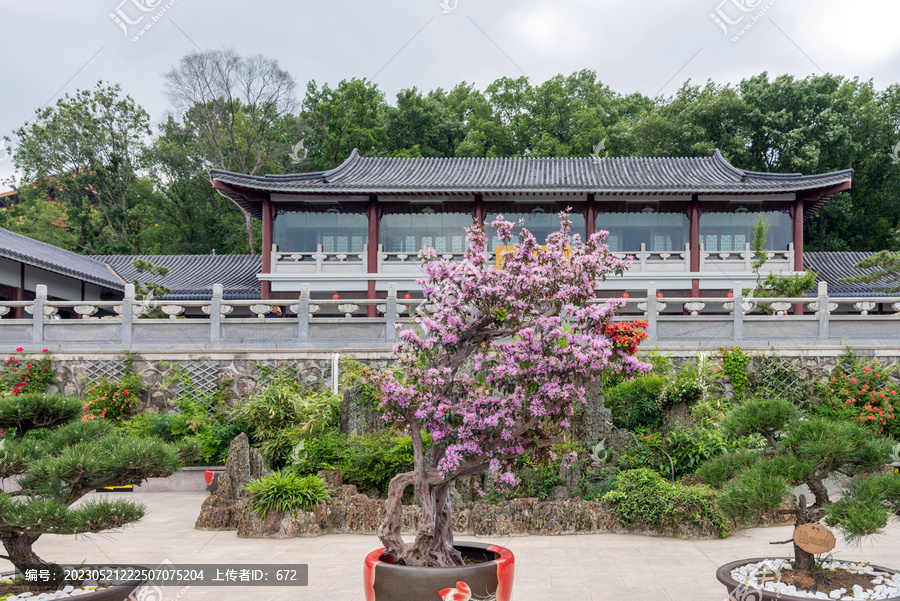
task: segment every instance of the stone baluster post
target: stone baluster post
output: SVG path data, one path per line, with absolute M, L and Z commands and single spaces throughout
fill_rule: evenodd
M 223 290 L 223 285 L 219 284 L 214 284 L 212 290 L 212 294 L 210 310 L 210 345 L 218 345 L 220 341 L 221 329 Z
M 48 295 L 47 285 L 37 284 L 35 291 L 35 299 L 33 302 L 33 333 L 32 338 L 34 345 L 43 346 L 44 324 L 44 310 Z
M 656 282 L 648 282 L 647 297 L 647 314 L 648 330 L 647 328 L 648 338 L 655 343 L 657 339 L 658 303 Z
M 830 316 L 827 282 L 822 281 L 818 283 L 818 306 L 819 328 L 819 340 L 827 340 L 829 337 L 829 314 Z
M 298 300 L 298 338 L 299 342 L 308 342 L 309 338 L 309 323 L 310 287 L 308 283 L 303 283 L 301 286 L 301 294 Z
M 125 284 L 124 296 L 121 307 L 122 330 L 121 331 L 123 348 L 131 350 L 132 346 L 134 308 L 135 296 L 135 286 L 132 284 Z
M 386 342 L 395 342 L 397 337 L 396 323 L 398 311 L 397 294 L 397 283 L 390 283 L 388 289 L 386 300 L 386 308 L 385 313 L 386 323 L 385 338 Z
M 736 344 L 741 342 L 743 338 L 744 310 L 743 303 L 744 305 L 742 282 L 737 281 L 733 283 L 733 339 Z

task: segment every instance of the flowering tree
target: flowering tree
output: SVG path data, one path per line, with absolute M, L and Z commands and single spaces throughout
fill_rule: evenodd
M 612 255 L 604 243 L 607 232 L 596 233 L 583 244 L 578 235 L 570 236 L 571 223 L 563 212 L 561 230 L 550 235 L 544 248 L 523 228 L 518 246 L 503 257 L 503 269 L 498 269 L 486 260 L 484 226 L 477 224 L 467 230 L 469 246 L 461 263 L 439 260 L 433 248 L 419 253 L 427 276 L 417 282 L 424 287 L 425 305 L 435 309 L 420 320 L 421 328 L 404 330 L 394 350 L 401 372 L 376 375 L 382 394 L 381 406 L 388 421 L 407 427 L 413 441 L 414 470 L 395 476 L 389 486 L 385 518 L 377 533 L 389 556 L 406 565 L 450 566 L 461 562 L 453 543 L 450 492 L 455 479 L 489 469 L 503 486 L 518 482 L 511 470 L 513 459 L 527 451 L 549 452 L 548 447 L 557 442 L 575 405 L 585 401 L 584 385 L 609 370 L 633 373 L 650 369 L 634 357 L 637 345 L 647 336 L 643 330 L 613 325 L 613 317 L 624 301 L 612 298 L 604 304 L 591 303 L 595 282 L 612 274 L 621 275 L 631 264 Z M 422 511 L 416 541 L 406 545 L 401 536 L 402 494 L 409 485 L 414 488 Z M 514 224 L 499 218 L 491 224 L 504 243 L 512 242 Z M 421 431 L 431 434 L 431 459 L 427 465 Z M 468 359 L 472 368 L 461 369 Z

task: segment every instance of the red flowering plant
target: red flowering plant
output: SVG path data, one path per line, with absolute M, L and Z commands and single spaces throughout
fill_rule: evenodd
M 501 270 L 487 259 L 484 225 L 477 224 L 467 229 L 468 248 L 461 263 L 440 259 L 434 249 L 421 251 L 426 277 L 420 280 L 428 312 L 421 315 L 414 328 L 402 331 L 394 352 L 399 369 L 372 377 L 383 396 L 380 405 L 387 420 L 409 433 L 413 443 L 414 470 L 396 475 L 390 482 L 383 521 L 377 532 L 388 556 L 405 565 L 451 566 L 460 563 L 460 554 L 453 546 L 451 493 L 456 479 L 489 470 L 500 488 L 519 482 L 512 470 L 517 457 L 525 453 L 549 455 L 549 447 L 561 441 L 575 407 L 585 401 L 585 384 L 609 372 L 635 374 L 651 369 L 632 354 L 646 333 L 613 322 L 617 310 L 625 305 L 622 299 L 594 302 L 594 284 L 612 274 L 621 275 L 631 264 L 610 253 L 605 241 L 608 232 L 598 232 L 582 243 L 579 235 L 572 235 L 567 213 L 561 213 L 562 228 L 548 237 L 545 249 L 523 228 L 517 245 L 505 254 Z M 403 543 L 403 492 L 410 486 L 415 490 L 421 512 L 415 542 Z M 504 245 L 512 241 L 514 224 L 499 217 L 491 224 Z M 423 432 L 431 437 L 430 456 L 424 455 Z
M 126 360 L 126 365 L 123 374 L 116 380 L 101 378 L 91 383 L 87 389 L 82 421 L 105 419 L 116 422 L 125 421 L 140 404 L 140 394 L 144 388 L 140 375 L 132 370 L 130 360 Z
M 830 398 L 823 403 L 819 410 L 835 417 L 861 422 L 872 427 L 879 434 L 886 432 L 893 435 L 900 433 L 900 420 L 897 416 L 897 408 L 900 403 L 898 396 L 898 385 L 891 382 L 883 367 L 877 361 L 850 370 L 849 372 L 832 375 L 828 384 Z
M 637 320 L 633 322 L 625 321 L 612 323 L 605 325 L 605 334 L 615 345 L 629 354 L 635 354 L 640 343 L 647 338 L 647 333 L 645 330 L 649 325 L 647 321 L 641 320 Z
M 53 359 L 50 355 L 48 349 L 43 350 L 41 356 L 36 357 L 31 353 L 25 353 L 23 347 L 17 347 L 15 355 L 11 355 L 0 367 L 0 394 L 15 395 L 26 393 L 43 393 L 47 387 L 55 381 L 55 374 L 53 366 Z

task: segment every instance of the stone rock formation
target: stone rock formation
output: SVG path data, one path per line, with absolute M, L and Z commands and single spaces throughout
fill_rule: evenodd
M 249 493 L 244 489 L 247 484 L 269 473 L 265 467 L 263 459 L 258 449 L 251 448 L 246 433 L 241 433 L 231 443 L 227 457 L 225 472 L 218 480 L 218 487 L 215 493 L 206 498 L 201 507 L 201 511 L 195 524 L 195 528 L 203 530 L 221 530 L 236 529 L 237 519 L 241 509 L 249 506 Z

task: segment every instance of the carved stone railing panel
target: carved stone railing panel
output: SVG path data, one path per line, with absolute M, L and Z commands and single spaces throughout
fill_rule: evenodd
M 854 303 L 854 307 L 859 311 L 861 315 L 868 315 L 869 311 L 873 310 L 876 306 L 876 303 L 871 301 L 863 301 Z
M 161 308 L 164 313 L 169 316 L 169 319 L 176 320 L 178 316 L 183 314 L 185 310 L 184 307 L 179 305 L 165 304 Z

